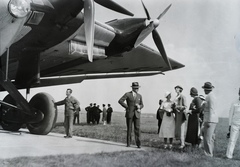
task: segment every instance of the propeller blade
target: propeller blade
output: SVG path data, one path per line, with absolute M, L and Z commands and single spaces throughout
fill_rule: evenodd
M 131 16 L 135 15 L 129 11 L 121 6 L 115 2 L 111 0 L 95 0 L 96 3 L 100 4 L 100 5 L 112 10 L 117 12 Z
M 155 29 L 153 22 L 151 22 L 140 34 L 137 39 L 134 45 L 135 49 L 150 33 L 154 30 L 154 27 Z
M 86 43 L 88 52 L 88 58 L 91 63 L 93 60 L 93 52 L 94 38 L 94 34 L 95 24 L 94 26 L 95 16 L 94 1 L 92 0 L 85 0 L 84 3 L 84 23 Z
M 154 29 L 152 32 L 152 36 L 157 47 L 165 62 L 172 71 L 172 68 L 169 60 L 166 54 L 162 41 L 157 31 Z
M 142 0 L 141 0 L 143 7 L 147 16 L 147 19 L 150 20 L 151 19 L 148 11 Z
M 168 11 L 172 4 L 170 4 L 157 18 L 158 20 L 165 15 L 166 12 Z

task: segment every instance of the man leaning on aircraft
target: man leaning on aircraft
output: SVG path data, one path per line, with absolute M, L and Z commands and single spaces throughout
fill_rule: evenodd
M 72 93 L 72 89 L 67 89 L 66 91 L 66 95 L 67 97 L 63 100 L 55 103 L 55 105 L 65 105 L 65 109 L 64 114 L 65 115 L 64 120 L 64 125 L 66 134 L 65 138 L 72 138 L 73 124 L 74 113 L 77 111 L 80 111 L 80 104 L 76 98 L 71 95 Z

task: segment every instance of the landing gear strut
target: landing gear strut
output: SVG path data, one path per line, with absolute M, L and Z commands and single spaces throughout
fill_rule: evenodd
M 1 125 L 4 130 L 14 131 L 18 131 L 21 127 L 23 123 L 20 121 L 23 116 L 21 112 L 22 111 L 16 110 L 18 109 L 8 107 L 3 105 L 2 104 L 0 109 L 1 113 Z M 16 105 L 16 103 L 14 99 L 9 95 L 8 95 L 2 100 L 5 102 L 14 105 Z
M 13 131 L 18 131 L 24 123 L 26 125 L 30 132 L 34 134 L 45 135 L 49 133 L 53 128 L 56 121 L 57 115 L 57 109 L 54 104 L 54 100 L 49 94 L 45 93 L 41 93 L 37 94 L 31 99 L 29 103 L 27 101 L 19 92 L 15 86 L 12 82 L 8 80 L 3 71 L 0 68 L 0 85 L 10 94 L 5 97 L 3 101 L 0 101 L 1 106 L 0 109 L 0 122 L 3 128 L 3 129 Z

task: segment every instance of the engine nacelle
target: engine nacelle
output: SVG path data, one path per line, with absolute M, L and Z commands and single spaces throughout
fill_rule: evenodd
M 87 59 L 87 47 L 85 43 L 80 42 L 71 40 L 69 43 L 69 55 L 71 55 L 81 57 L 86 57 Z M 96 59 L 100 59 L 108 57 L 105 54 L 105 48 L 103 47 L 98 46 L 94 46 L 93 49 L 93 58 Z

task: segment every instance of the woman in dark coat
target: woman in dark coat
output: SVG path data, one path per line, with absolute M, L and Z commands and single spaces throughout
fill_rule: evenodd
M 201 110 L 201 105 L 202 101 L 198 95 L 198 93 L 197 89 L 193 87 L 192 89 L 191 87 L 190 94 L 192 98 L 193 96 L 193 99 L 190 105 L 189 112 L 187 131 L 186 135 L 185 142 L 190 143 L 193 145 L 191 146 L 195 146 L 197 145 L 199 141 L 198 139 L 199 121 L 199 114 Z

